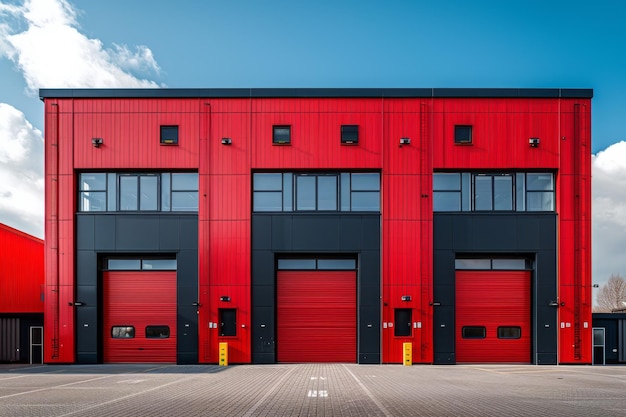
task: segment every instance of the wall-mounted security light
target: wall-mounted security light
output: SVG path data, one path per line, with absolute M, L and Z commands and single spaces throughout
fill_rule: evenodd
M 548 304 L 548 306 L 553 307 L 559 307 L 559 303 L 556 301 L 550 301 Z
M 428 304 L 431 306 L 441 306 L 441 303 L 439 302 L 433 302 L 435 301 L 431 302 Z
M 226 138 L 226 137 L 221 139 L 221 143 L 224 145 L 231 145 L 232 143 L 232 139 L 230 138 Z
M 540 138 L 531 138 L 530 137 L 529 142 L 530 147 L 538 147 L 540 143 Z
M 92 138 L 91 143 L 92 141 L 92 145 L 96 148 L 99 148 L 103 143 L 103 139 L 101 138 Z
M 407 137 L 403 137 L 401 138 L 400 139 L 400 145 L 410 145 L 411 141 L 411 139 Z
M 85 304 L 84 302 L 80 302 L 76 301 L 78 302 L 70 302 L 68 303 L 70 307 L 71 306 L 77 307 L 80 306 L 84 306 Z
M 412 299 L 413 298 L 409 295 L 403 295 L 402 297 L 401 295 L 401 300 L 404 301 L 411 301 Z
M 199 302 L 194 302 L 193 301 L 192 306 L 199 307 L 201 306 L 201 303 Z
M 229 300 L 231 300 L 229 296 L 221 296 L 220 299 L 220 301 L 229 302 L 231 301 Z

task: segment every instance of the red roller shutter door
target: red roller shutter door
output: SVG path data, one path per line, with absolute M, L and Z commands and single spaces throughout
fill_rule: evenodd
M 116 271 L 114 272 L 104 272 L 103 280 L 104 310 L 104 362 L 176 362 L 176 271 L 145 272 L 139 271 Z M 170 331 L 169 338 L 146 338 L 145 326 L 168 326 Z M 112 338 L 111 333 L 112 326 L 133 326 L 135 330 L 135 338 Z
M 356 271 L 278 271 L 277 319 L 277 362 L 357 362 L 357 334 Z
M 456 271 L 456 361 L 470 363 L 531 363 L 531 312 L 530 271 L 495 271 Z M 500 326 L 511 327 L 520 327 L 522 336 L 517 339 L 508 339 L 498 338 L 498 330 Z M 462 332 L 465 327 L 484 326 L 486 330 L 485 338 L 463 338 Z

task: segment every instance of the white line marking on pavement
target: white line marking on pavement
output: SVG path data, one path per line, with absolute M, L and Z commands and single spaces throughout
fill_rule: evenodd
M 77 413 L 82 413 L 88 410 L 104 406 L 130 398 L 134 397 L 153 391 L 172 385 L 180 383 L 192 378 L 188 377 L 186 378 L 180 379 L 155 387 L 138 392 L 133 393 L 122 397 L 115 398 L 115 399 L 93 405 L 89 407 L 85 407 L 78 410 L 73 411 L 66 414 L 60 415 L 57 417 L 65 417 L 70 416 Z
M 135 384 L 140 383 L 146 381 L 145 379 L 140 379 L 136 380 L 132 379 L 127 380 L 117 381 L 118 384 Z
M 242 417 L 249 417 L 253 415 L 256 410 L 273 392 L 282 382 L 285 379 L 298 367 L 294 366 L 273 385 L 260 400 L 256 402 Z
M 52 387 L 47 387 L 18 393 L 2 396 L 0 396 L 0 399 L 2 399 L 14 397 L 33 393 L 40 392 L 53 389 L 58 389 L 58 388 L 70 386 L 83 383 L 88 382 L 99 380 L 112 377 L 117 375 L 109 375 L 96 378 L 69 383 L 56 386 Z
M 388 411 L 384 406 L 383 404 L 378 401 L 364 384 L 358 379 L 356 375 L 350 371 L 350 369 L 344 364 L 343 366 L 346 370 L 353 378 L 359 385 L 361 388 L 367 395 L 376 405 L 384 414 L 385 416 L 389 417 L 393 417 L 393 414 Z

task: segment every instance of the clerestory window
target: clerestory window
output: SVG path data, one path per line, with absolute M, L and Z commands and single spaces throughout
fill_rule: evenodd
M 555 211 L 555 197 L 554 174 L 549 172 L 536 173 L 528 172 L 437 172 L 433 174 L 433 211 L 438 212 L 486 211 L 526 211 L 531 212 L 546 211 L 551 212 Z
M 198 174 L 185 172 L 177 173 L 170 172 L 162 173 L 110 173 L 100 172 L 98 173 L 81 173 L 79 177 L 79 193 L 78 212 L 133 212 L 137 211 L 146 212 L 150 211 L 159 212 L 198 212 Z
M 269 173 L 253 173 L 253 211 L 258 212 L 328 211 L 380 212 L 380 173 L 352 173 L 348 172 L 322 173 L 305 173 L 301 172 Z

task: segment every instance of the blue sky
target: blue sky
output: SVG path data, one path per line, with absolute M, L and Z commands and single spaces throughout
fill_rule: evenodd
M 77 27 L 88 39 L 98 39 L 109 49 L 113 44 L 133 46 L 144 45 L 152 51 L 161 71 L 133 72 L 137 77 L 150 79 L 168 87 L 500 87 L 593 88 L 593 152 L 601 151 L 624 136 L 620 121 L 626 110 L 622 98 L 626 92 L 626 25 L 626 3 L 611 1 L 369 1 L 325 1 L 305 2 L 276 0 L 258 1 L 192 1 L 176 2 L 159 0 L 143 1 L 75 1 L 69 3 L 77 13 Z M 36 97 L 24 97 L 23 82 L 13 63 L 5 59 L 0 64 L 0 99 L 18 104 L 37 127 L 42 128 L 41 107 Z M 20 1 L 1 1 L 6 4 L 24 4 Z
M 504 87 L 527 88 L 593 88 L 592 123 L 594 178 L 594 279 L 600 282 L 611 273 L 626 274 L 626 262 L 621 260 L 621 248 L 626 247 L 626 194 L 626 139 L 622 122 L 626 117 L 626 2 L 598 0 L 594 1 L 500 1 L 392 1 L 353 0 L 287 1 L 277 0 L 247 1 L 81 0 L 0 0 L 0 185 L 0 221 L 41 237 L 43 208 L 32 208 L 43 201 L 38 181 L 43 110 L 36 91 L 39 87 L 118 87 L 155 86 L 175 88 L 266 87 Z M 29 180 L 10 190 L 6 184 L 17 180 L 17 173 Z M 18 198 L 17 194 L 35 183 L 34 193 Z

